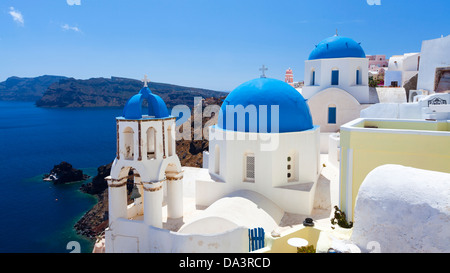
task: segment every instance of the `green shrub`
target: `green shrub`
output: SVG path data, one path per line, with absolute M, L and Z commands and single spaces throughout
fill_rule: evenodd
M 335 212 L 334 211 L 334 216 L 331 220 L 331 224 L 333 225 L 337 224 L 339 226 L 343 228 L 352 228 L 353 226 L 353 222 L 350 221 L 350 222 L 347 221 L 345 212 L 341 211 L 338 207 L 339 206 L 334 206 Z M 335 228 L 333 227 L 332 227 L 333 229 Z
M 306 246 L 297 248 L 297 253 L 316 253 L 316 249 L 315 249 L 314 245 L 310 245 Z

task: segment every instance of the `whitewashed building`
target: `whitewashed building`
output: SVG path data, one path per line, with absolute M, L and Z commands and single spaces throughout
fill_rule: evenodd
M 218 200 L 234 192 L 244 190 L 258 193 L 277 205 L 286 212 L 310 215 L 313 205 L 313 199 L 317 180 L 320 174 L 320 128 L 313 124 L 309 108 L 301 94 L 287 83 L 275 79 L 259 78 L 242 84 L 230 93 L 222 104 L 218 125 L 210 127 L 209 140 L 208 167 L 212 180 L 196 180 L 196 201 L 198 205 L 209 206 Z
M 418 90 L 424 90 L 430 92 L 448 92 L 450 89 L 450 35 L 447 36 L 430 40 L 426 40 L 422 42 L 420 64 L 417 87 Z
M 389 60 L 388 70 L 385 72 L 384 85 L 386 86 L 399 87 L 403 87 L 406 82 L 418 73 L 419 69 L 420 53 L 407 53 L 403 55 L 396 55 L 392 56 Z
M 319 43 L 310 54 L 308 60 L 305 61 L 305 69 L 304 86 L 300 92 L 306 100 L 311 111 L 313 122 L 320 127 L 320 139 L 321 153 L 327 153 L 329 149 L 328 144 L 330 135 L 338 131 L 341 125 L 359 117 L 360 111 L 376 101 L 378 97 L 377 94 L 372 94 L 369 88 L 368 82 L 369 68 L 369 60 L 360 44 L 352 39 L 345 37 L 336 35 L 323 40 Z

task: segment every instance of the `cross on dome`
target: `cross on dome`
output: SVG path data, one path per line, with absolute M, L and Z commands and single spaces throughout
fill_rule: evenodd
M 144 87 L 148 87 L 148 82 L 150 82 L 150 79 L 149 81 L 146 74 L 144 77 L 145 78 L 141 80 L 144 82 Z
M 263 67 L 258 70 L 262 71 L 262 75 L 259 77 L 263 78 L 266 78 L 265 71 L 266 71 L 269 69 L 267 68 L 263 65 L 261 66 Z

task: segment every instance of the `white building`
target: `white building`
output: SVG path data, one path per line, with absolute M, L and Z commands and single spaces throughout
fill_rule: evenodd
M 387 86 L 399 87 L 403 87 L 406 82 L 418 73 L 420 57 L 420 53 L 409 53 L 402 55 L 396 55 L 392 56 L 389 60 L 388 70 L 385 72 L 384 85 Z
M 305 61 L 305 78 L 304 85 L 301 91 L 310 108 L 314 124 L 319 125 L 321 132 L 320 137 L 321 153 L 327 153 L 330 134 L 337 132 L 341 125 L 359 117 L 360 111 L 378 100 L 378 96 L 374 90 L 370 90 L 368 85 L 369 65 L 369 60 L 360 44 L 352 39 L 345 37 L 335 35 L 320 42 L 310 54 L 308 60 Z
M 349 38 L 335 35 L 320 42 L 311 53 L 305 63 L 305 85 L 302 90 L 302 95 L 308 100 L 318 93 L 331 88 L 340 89 L 350 94 L 360 103 L 369 103 L 368 72 L 368 60 L 360 44 Z
M 446 35 L 448 36 L 422 42 L 420 65 L 417 87 L 418 90 L 425 90 L 429 92 L 444 92 L 450 89 L 450 35 Z
M 288 84 L 278 80 L 263 78 L 259 78 L 242 84 L 230 93 L 222 104 L 218 125 L 210 128 L 209 139 L 208 169 L 212 179 L 207 181 L 199 179 L 196 184 L 196 200 L 198 205 L 209 206 L 218 200 L 237 191 L 245 190 L 260 194 L 278 206 L 285 212 L 310 215 L 313 205 L 313 199 L 317 180 L 320 174 L 320 160 L 319 127 L 313 125 L 309 108 L 301 94 Z
M 227 96 L 219 114 L 219 124 L 210 128 L 209 175 L 203 179 L 198 177 L 192 187 L 186 188 L 183 182 L 183 173 L 175 148 L 175 117 L 169 115 L 164 101 L 145 87 L 128 101 L 121 117 L 116 118 L 117 128 L 117 152 L 108 181 L 109 213 L 109 225 L 105 232 L 105 252 L 248 252 L 249 229 L 258 227 L 269 233 L 276 230 L 285 213 L 308 215 L 312 213 L 316 184 L 320 174 L 319 127 L 313 125 L 309 108 L 301 94 L 287 83 L 273 79 L 261 78 L 244 83 Z M 187 189 L 195 192 L 195 204 L 206 208 L 193 215 L 184 208 L 183 192 Z M 143 115 L 141 111 L 143 100 L 148 100 L 148 115 Z M 132 188 L 131 201 L 127 200 L 128 193 Z
M 398 60 L 398 67 L 402 70 L 409 69 L 411 73 L 418 73 L 417 90 L 410 90 L 409 95 L 409 103 L 381 103 L 375 104 L 361 111 L 361 117 L 368 118 L 384 118 L 407 119 L 427 119 L 446 120 L 450 119 L 450 88 L 450 35 L 448 36 L 422 42 L 422 48 L 420 53 L 406 54 L 397 59 L 393 57 L 390 60 L 390 66 L 392 61 Z M 420 59 L 419 71 L 415 72 L 416 63 Z

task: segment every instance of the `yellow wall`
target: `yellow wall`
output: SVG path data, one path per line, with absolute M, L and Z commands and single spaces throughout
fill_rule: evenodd
M 269 253 L 297 253 L 297 248 L 289 245 L 287 242 L 290 238 L 298 237 L 296 238 L 302 238 L 308 241 L 310 243 L 307 245 L 314 245 L 315 248 L 317 248 L 317 243 L 321 231 L 313 227 L 300 227 L 299 229 L 295 229 L 291 232 L 280 237 L 271 239 L 267 244 L 267 247 L 256 252 Z
M 347 153 L 348 149 L 353 149 L 352 184 L 352 213 L 355 206 L 356 197 L 360 186 L 369 172 L 380 165 L 389 164 L 396 164 L 435 171 L 445 172 L 450 173 L 450 134 L 440 135 L 433 135 L 431 132 L 421 131 L 406 134 L 399 131 L 393 131 L 389 133 L 373 132 L 373 130 L 365 132 L 355 131 L 349 130 L 341 130 L 341 149 L 342 153 L 341 162 L 340 207 L 348 211 L 346 207 L 346 203 L 347 159 Z M 394 129 L 396 124 L 403 128 L 414 126 L 418 131 L 420 128 L 420 122 L 416 123 L 410 122 L 406 125 L 396 122 L 391 123 L 387 122 L 372 122 L 372 125 L 383 126 Z M 447 123 L 441 123 L 445 126 L 435 123 L 435 130 L 444 128 L 447 129 Z M 429 124 L 422 124 L 428 130 L 432 130 Z

